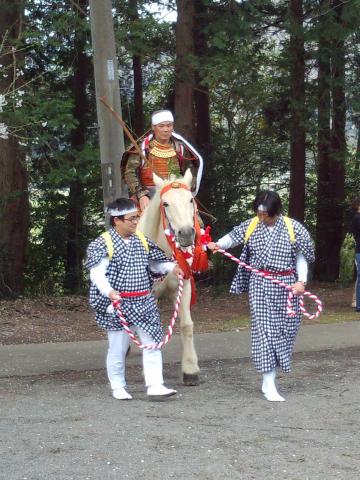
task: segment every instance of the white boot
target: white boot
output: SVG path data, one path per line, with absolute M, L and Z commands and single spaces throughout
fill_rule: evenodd
M 124 387 L 119 387 L 113 390 L 112 389 L 112 394 L 115 399 L 120 400 L 131 400 L 132 398 L 132 396 L 128 393 Z
M 177 392 L 176 390 L 167 388 L 163 385 L 152 385 L 154 386 L 149 386 L 147 389 L 147 395 L 150 397 L 167 397 L 175 395 Z
M 276 371 L 275 369 L 271 371 L 263 374 L 262 392 L 263 392 L 265 397 L 268 401 L 279 402 L 285 401 L 285 397 L 284 399 L 281 395 L 280 396 L 276 388 L 275 381 L 276 375 Z

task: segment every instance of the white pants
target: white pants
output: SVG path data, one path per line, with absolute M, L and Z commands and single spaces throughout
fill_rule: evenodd
M 126 386 L 125 373 L 125 359 L 131 338 L 125 331 L 107 331 L 108 336 L 109 346 L 106 361 L 107 373 L 112 390 Z M 162 355 L 161 350 L 157 349 L 150 349 L 152 350 L 143 349 L 143 369 L 146 387 L 163 385 L 163 374 Z M 143 330 L 137 327 L 131 327 L 132 331 L 136 332 L 142 344 L 150 344 L 154 343 L 152 337 Z

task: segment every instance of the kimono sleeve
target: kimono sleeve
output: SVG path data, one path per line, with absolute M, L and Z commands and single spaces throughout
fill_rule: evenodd
M 84 264 L 86 268 L 90 270 L 100 263 L 101 260 L 108 257 L 107 247 L 103 238 L 100 237 L 95 240 L 89 244 L 87 251 L 87 255 Z
M 167 262 L 171 261 L 171 259 L 167 257 L 164 251 L 159 247 L 151 240 L 147 237 L 146 238 L 149 248 L 149 259 L 154 261 L 161 262 Z
M 308 231 L 302 224 L 297 221 L 292 219 L 293 224 L 295 233 L 295 244 L 297 253 L 303 254 L 305 258 L 308 263 L 313 263 L 315 259 L 314 246 L 312 240 Z

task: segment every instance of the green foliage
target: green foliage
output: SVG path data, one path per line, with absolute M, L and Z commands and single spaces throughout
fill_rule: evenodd
M 317 179 L 317 82 L 318 42 L 320 35 L 345 39 L 347 52 L 346 75 L 346 91 L 349 124 L 353 123 L 355 134 L 360 127 L 360 111 L 359 2 L 343 2 L 343 25 L 333 23 L 334 9 L 327 8 L 327 2 L 305 0 L 306 105 L 300 105 L 290 96 L 289 41 L 289 2 L 262 0 L 236 2 L 229 0 L 199 0 L 202 7 L 200 17 L 206 42 L 203 50 L 189 59 L 200 80 L 195 89 L 209 91 L 211 125 L 211 167 L 205 162 L 207 197 L 211 199 L 207 208 L 218 218 L 212 233 L 215 239 L 252 214 L 252 200 L 261 188 L 271 188 L 279 192 L 286 207 L 289 193 L 289 125 L 291 105 L 303 110 L 306 120 L 307 139 L 306 194 L 306 223 L 314 234 L 316 227 Z M 87 78 L 85 89 L 87 109 L 81 122 L 77 119 L 74 77 L 80 53 L 88 60 L 92 57 L 89 18 L 83 18 L 71 2 L 27 0 L 22 42 L 24 66 L 18 65 L 18 88 L 6 93 L 7 103 L 0 115 L 12 134 L 20 140 L 26 154 L 31 206 L 31 234 L 28 247 L 27 292 L 62 293 L 66 264 L 71 190 L 76 183 L 81 183 L 83 228 L 79 248 L 83 256 L 87 243 L 103 229 L 101 177 L 97 138 L 94 85 L 90 61 L 83 65 Z M 151 13 L 156 6 L 162 13 L 175 8 L 175 2 L 158 2 L 117 0 L 113 2 L 116 37 L 121 75 L 120 87 L 124 118 L 131 127 L 134 110 L 132 58 L 135 54 L 142 59 L 145 123 L 149 124 L 150 113 L 155 109 L 170 106 L 174 95 L 176 30 L 174 24 Z M 358 194 L 360 179 L 360 156 L 354 134 L 346 161 L 346 202 Z M 215 254 L 214 259 L 217 285 L 229 281 L 236 267 Z M 347 281 L 351 274 L 353 260 L 348 236 L 342 250 L 341 278 Z M 74 139 L 80 130 L 85 135 L 77 145 Z
M 159 20 L 149 13 L 149 5 L 152 9 L 156 4 L 142 1 L 137 2 L 137 12 L 132 7 L 131 2 L 124 2 L 124 0 L 117 0 L 114 4 L 116 9 L 115 18 L 115 35 L 119 53 L 119 62 L 121 66 L 121 78 L 120 87 L 124 119 L 131 128 L 134 114 L 134 104 L 132 60 L 133 55 L 137 55 L 141 58 L 143 71 L 144 105 L 144 111 L 145 125 L 150 125 L 150 118 L 153 111 L 163 108 L 169 107 L 169 99 L 172 95 L 175 81 L 174 73 L 175 63 L 175 27 L 172 23 Z
M 93 72 L 87 67 L 91 62 L 84 63 L 91 53 L 90 44 L 90 26 L 88 20 L 81 17 L 76 9 L 69 7 L 69 2 L 63 2 L 28 0 L 23 42 L 25 60 L 21 72 L 17 64 L 19 81 L 18 87 L 6 93 L 7 104 L 3 116 L 11 134 L 20 140 L 26 153 L 31 209 L 31 226 L 28 250 L 28 261 L 26 273 L 26 287 L 28 293 L 62 293 L 67 259 L 67 245 L 69 241 L 69 215 L 71 190 L 76 183 L 84 192 L 81 202 L 85 220 L 78 246 L 80 256 L 84 255 L 86 246 L 98 231 L 98 224 L 102 213 L 101 175 L 95 123 L 95 106 Z M 78 117 L 79 100 L 75 95 L 75 75 L 81 70 L 87 82 L 84 86 L 86 98 L 86 109 L 80 124 Z M 79 66 L 79 55 L 83 56 Z
M 355 248 L 355 243 L 352 234 L 348 233 L 345 237 L 341 250 L 340 276 L 339 280 L 343 284 L 348 284 L 354 282 Z

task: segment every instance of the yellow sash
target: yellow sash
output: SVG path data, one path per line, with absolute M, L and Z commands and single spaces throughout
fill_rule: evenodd
M 256 228 L 259 222 L 259 219 L 256 215 L 251 221 L 249 225 L 245 234 L 244 243 L 245 245 Z M 294 230 L 293 225 L 290 218 L 286 216 L 283 216 L 284 221 L 287 227 L 288 233 L 290 238 L 290 242 L 293 243 L 295 242 L 295 234 Z
M 101 237 L 103 237 L 104 241 L 105 241 L 108 253 L 109 260 L 110 262 L 113 256 L 113 251 L 114 251 L 112 239 L 110 233 L 108 231 L 101 233 Z M 149 252 L 149 246 L 145 236 L 142 232 L 138 230 L 135 233 L 141 241 L 146 251 Z

